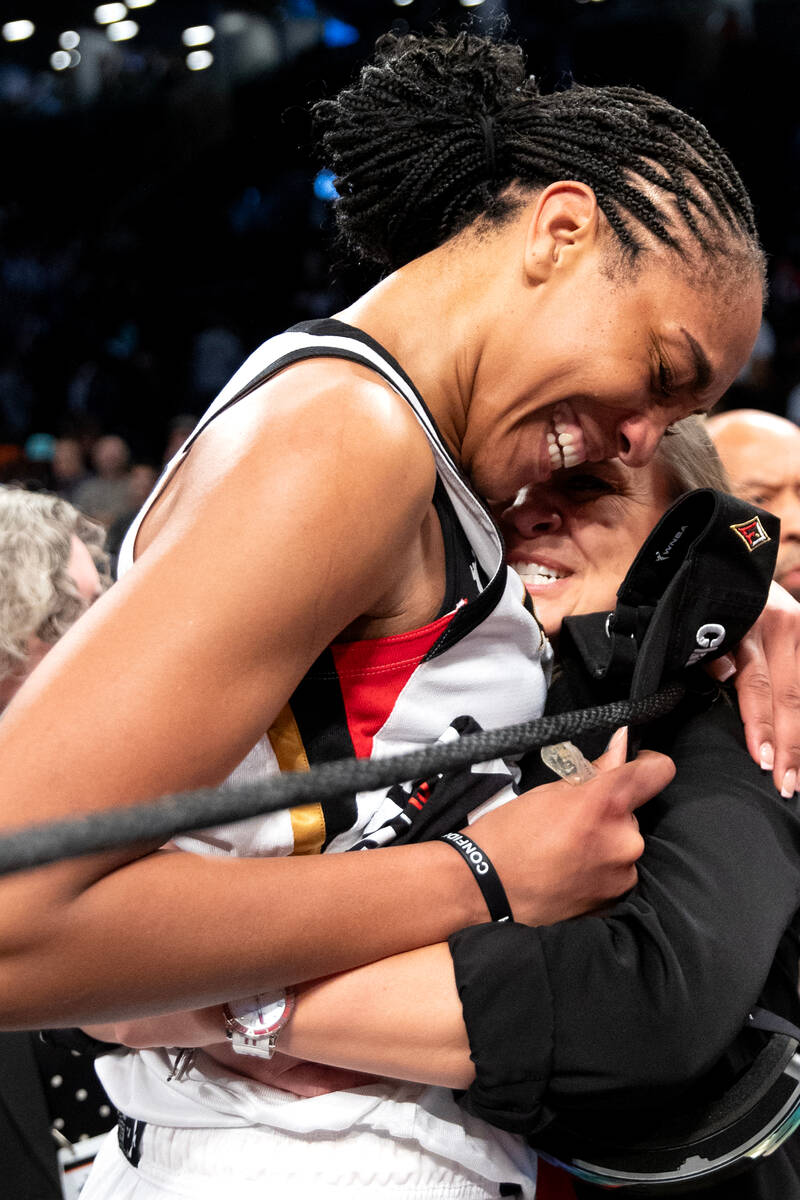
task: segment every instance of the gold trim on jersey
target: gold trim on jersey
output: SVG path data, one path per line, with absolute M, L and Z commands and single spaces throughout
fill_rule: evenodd
M 297 723 L 288 703 L 281 711 L 267 734 L 281 771 L 309 771 L 309 764 Z M 324 813 L 320 803 L 314 802 L 289 810 L 294 842 L 292 854 L 296 856 L 320 853 L 325 840 L 326 830 Z

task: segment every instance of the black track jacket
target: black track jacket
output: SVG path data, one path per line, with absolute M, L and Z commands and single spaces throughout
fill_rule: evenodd
M 639 864 L 639 884 L 603 916 L 584 917 L 545 927 L 487 924 L 464 929 L 449 940 L 477 1079 L 462 1099 L 465 1108 L 495 1125 L 532 1137 L 561 1115 L 596 1128 L 597 1121 L 632 1122 L 682 1101 L 691 1085 L 707 1072 L 736 1066 L 744 1019 L 756 1000 L 797 1024 L 800 1017 L 797 987 L 798 939 L 794 924 L 800 904 L 800 820 L 748 754 L 735 701 L 703 677 L 705 692 L 647 730 L 641 744 L 671 755 L 678 773 L 667 789 L 636 812 L 647 845 Z M 733 1200 L 796 1200 L 800 1193 L 800 1141 L 797 1137 L 747 1173 L 701 1194 Z M 591 681 L 591 672 L 573 665 L 553 685 L 548 710 L 562 711 L 608 700 Z M 527 758 L 526 787 L 552 779 L 535 755 Z M 583 751 L 593 756 L 602 748 L 596 736 L 582 741 Z M 601 1195 L 599 1189 L 575 1182 L 578 1196 Z

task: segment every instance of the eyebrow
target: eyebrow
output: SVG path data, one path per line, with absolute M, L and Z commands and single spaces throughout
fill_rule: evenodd
M 746 489 L 755 488 L 769 490 L 774 490 L 780 486 L 780 483 L 773 480 L 769 481 L 765 479 L 746 479 L 741 481 L 741 488 Z
M 705 352 L 693 336 L 684 328 L 680 326 L 680 331 L 684 336 L 691 351 L 695 371 L 695 375 L 692 385 L 692 391 L 701 392 L 708 388 L 712 380 L 713 372 Z

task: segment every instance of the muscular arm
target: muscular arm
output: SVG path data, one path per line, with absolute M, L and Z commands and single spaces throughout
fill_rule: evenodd
M 280 1037 L 282 1051 L 326 1064 L 470 1090 L 466 1102 L 475 1113 L 508 1129 L 532 1132 L 546 1119 L 546 1106 L 590 1109 L 600 1103 L 628 1103 L 685 1085 L 714 1062 L 734 1038 L 764 984 L 779 941 L 800 902 L 800 828 L 761 772 L 749 761 L 736 713 L 722 701 L 678 732 L 674 745 L 679 775 L 641 815 L 647 841 L 637 888 L 605 916 L 582 918 L 535 929 L 519 925 L 477 925 L 451 938 L 452 958 L 446 946 L 427 947 L 302 987 L 294 1016 Z M 177 1044 L 217 1041 L 222 1027 L 221 1013 L 213 1010 L 198 1027 L 175 1025 Z
M 132 570 L 55 648 L 6 712 L 0 730 L 3 777 L 0 823 L 5 827 L 103 808 L 222 780 L 271 723 L 318 652 L 359 615 L 377 609 L 429 503 L 435 477 L 427 446 L 383 386 L 351 377 L 349 390 L 315 381 L 305 391 L 290 378 L 299 368 L 269 385 L 268 409 L 256 396 L 203 434 L 186 462 L 168 519 Z M 75 861 L 0 881 L 0 1022 L 11 1027 L 77 1021 L 122 1005 L 145 1013 L 170 1002 L 206 1003 L 274 979 L 307 978 L 435 938 L 484 911 L 465 869 L 441 845 L 326 859 L 219 861 L 186 854 L 149 854 L 153 847 Z M 80 990 L 75 987 L 74 961 L 82 963 Z M 395 900 L 398 889 L 408 900 L 401 914 Z
M 800 824 L 748 756 L 736 711 L 723 700 L 679 729 L 668 745 L 678 767 L 676 778 L 640 815 L 646 842 L 635 890 L 603 916 L 589 916 L 540 928 L 480 924 L 451 937 L 452 962 L 435 946 L 310 986 L 303 994 L 285 1045 L 286 1051 L 350 1067 L 469 1089 L 466 1101 L 472 1112 L 508 1129 L 531 1132 L 547 1119 L 547 1108 L 591 1109 L 599 1104 L 634 1104 L 680 1088 L 708 1068 L 734 1040 L 765 982 L 782 935 L 800 905 Z M 377 995 L 386 1003 L 386 1020 L 371 998 Z
M 0 829 L 119 805 L 222 780 L 269 726 L 324 647 L 361 617 L 396 620 L 401 630 L 420 618 L 403 607 L 415 598 L 398 589 L 434 490 L 434 467 L 425 437 L 392 392 L 351 370 L 346 376 L 306 363 L 287 372 L 204 432 L 179 474 L 181 487 L 169 494 L 137 564 L 51 652 L 3 716 L 0 732 L 3 772 Z M 209 1004 L 276 984 L 319 977 L 410 948 L 439 942 L 455 929 L 485 918 L 485 906 L 468 871 L 448 847 L 436 843 L 345 855 L 282 859 L 224 859 L 158 851 L 152 846 L 76 860 L 0 880 L 0 1028 L 71 1025 Z M 488 853 L 506 862 L 504 879 L 520 919 L 545 921 L 589 907 L 606 898 L 630 886 L 642 841 L 630 832 L 629 809 L 663 787 L 672 765 L 654 756 L 590 784 L 569 821 L 556 821 L 562 798 L 551 788 L 507 813 L 489 813 L 480 829 Z M 530 834 L 521 853 L 518 821 Z
M 676 761 L 677 777 L 639 816 L 646 842 L 636 889 L 607 913 L 537 928 L 480 924 L 451 937 L 452 960 L 442 946 L 422 949 L 305 987 L 281 1049 L 326 1063 L 471 1090 L 466 1101 L 475 1113 L 508 1128 L 532 1131 L 542 1119 L 542 1104 L 590 1107 L 602 1096 L 607 1103 L 684 1085 L 710 1066 L 736 1036 L 764 984 L 781 937 L 800 905 L 800 824 L 748 756 L 736 710 L 723 700 L 682 727 L 668 746 Z
M 440 943 L 395 956 L 298 987 L 293 1018 L 280 1034 L 280 1053 L 270 1062 L 235 1055 L 224 1041 L 224 1017 L 221 1005 L 138 1020 L 88 1026 L 87 1032 L 100 1039 L 138 1048 L 161 1046 L 213 1048 L 213 1056 L 239 1071 L 303 1095 L 355 1085 L 320 1073 L 313 1064 L 466 1089 L 475 1076 L 447 943 Z

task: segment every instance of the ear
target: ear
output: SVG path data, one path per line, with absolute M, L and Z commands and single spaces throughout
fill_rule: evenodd
M 568 265 L 585 249 L 593 247 L 600 233 L 600 211 L 594 191 L 586 185 L 575 181 L 558 181 L 547 186 L 535 200 L 528 227 L 525 245 L 524 271 L 527 280 L 532 284 L 543 283 L 558 269 Z

